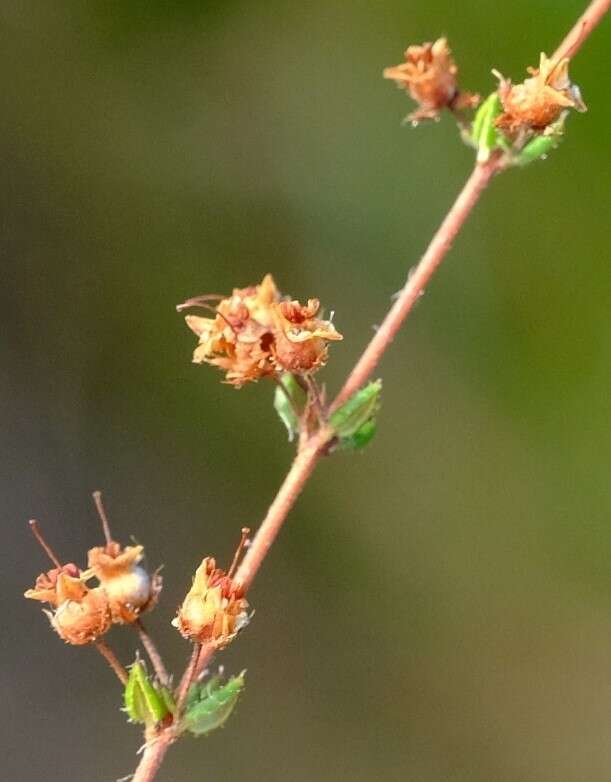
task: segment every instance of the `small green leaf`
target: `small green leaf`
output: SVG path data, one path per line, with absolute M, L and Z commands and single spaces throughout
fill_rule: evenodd
M 168 705 L 167 696 L 161 693 L 151 682 L 147 675 L 145 665 L 138 659 L 131 667 L 127 683 L 125 687 L 124 696 L 125 709 L 131 721 L 149 726 L 160 722 L 171 710 Z
M 185 703 L 185 711 L 187 712 L 195 705 L 210 695 L 214 690 L 216 688 L 222 684 L 223 680 L 222 674 L 218 673 L 208 679 L 204 682 L 193 682 L 189 688 Z
M 331 415 L 329 422 L 339 440 L 339 446 L 343 448 L 351 448 L 356 449 L 364 447 L 373 437 L 376 427 L 376 418 L 380 405 L 380 398 L 382 386 L 382 380 L 377 380 L 357 391 L 353 396 Z
M 564 126 L 564 118 L 562 118 L 548 127 L 544 134 L 537 136 L 527 143 L 523 149 L 512 159 L 513 165 L 524 166 L 541 159 L 545 159 L 549 153 L 557 147 L 562 139 Z
M 193 685 L 189 694 L 189 698 L 182 725 L 195 736 L 205 735 L 218 728 L 223 726 L 231 714 L 245 685 L 245 671 L 223 683 L 220 676 L 214 677 L 206 683 Z
M 277 386 L 275 390 L 274 403 L 274 407 L 280 418 L 286 427 L 289 435 L 289 441 L 293 441 L 294 437 L 299 434 L 300 428 L 300 418 L 305 408 L 307 400 L 307 394 L 292 373 L 284 373 L 279 380 L 283 387 Z
M 503 110 L 502 104 L 498 93 L 494 92 L 486 98 L 479 108 L 474 118 L 471 131 L 470 143 L 477 149 L 477 162 L 486 162 L 489 158 L 492 151 L 497 148 L 506 148 L 507 144 L 503 135 L 496 127 L 495 122 Z
M 367 421 L 350 437 L 345 438 L 340 441 L 341 448 L 357 450 L 364 448 L 373 438 L 377 429 L 377 422 L 375 418 L 372 418 Z

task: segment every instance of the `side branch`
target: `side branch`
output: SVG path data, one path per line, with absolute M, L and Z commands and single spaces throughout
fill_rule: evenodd
M 170 677 L 159 652 L 153 640 L 145 628 L 141 620 L 137 619 L 134 626 L 154 668 L 155 672 L 160 683 L 165 686 L 169 686 Z
M 110 647 L 105 642 L 99 639 L 93 645 L 106 660 L 118 678 L 121 684 L 125 686 L 128 680 L 128 674 L 124 666 L 120 662 Z

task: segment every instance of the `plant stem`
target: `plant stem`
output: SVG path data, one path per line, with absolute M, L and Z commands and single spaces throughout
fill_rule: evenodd
M 310 438 L 299 451 L 292 465 L 243 559 L 236 573 L 235 580 L 241 583 L 247 591 L 277 535 L 286 517 L 313 471 L 317 461 L 326 443 L 330 438 L 331 434 L 329 430 L 323 429 Z
M 331 410 L 335 409 L 357 391 L 369 377 L 392 342 L 399 329 L 451 247 L 452 243 L 464 224 L 492 178 L 502 168 L 499 158 L 493 155 L 487 163 L 477 164 L 428 247 L 374 336 L 359 359 L 331 406 Z M 235 576 L 248 590 L 289 513 L 333 435 L 332 431 L 324 427 L 304 442 L 254 538 Z M 611 0 L 593 0 L 554 53 L 553 59 L 574 55 L 611 7 Z M 171 744 L 177 738 L 171 726 L 146 747 L 132 782 L 152 782 L 156 775 Z M 193 653 L 178 691 L 183 692 L 183 683 L 187 682 L 185 693 L 196 669 L 201 671 L 213 655 L 213 646 L 202 647 L 197 657 Z
M 451 244 L 498 167 L 497 158 L 492 158 L 486 164 L 477 164 L 418 265 L 380 327 L 356 365 L 332 406 L 333 409 L 360 387 L 374 369 L 426 284 L 450 248 Z M 270 507 L 234 577 L 248 590 L 281 528 L 332 436 L 332 431 L 324 427 L 304 442 Z M 171 743 L 160 738 L 147 746 L 132 782 L 149 782 L 153 780 Z M 196 665 L 200 672 L 213 656 L 214 648 L 210 646 L 202 649 L 196 661 L 192 655 L 179 687 L 178 702 L 183 702 Z
M 125 685 L 128 680 L 128 674 L 125 668 L 119 661 L 115 654 L 105 642 L 100 639 L 93 644 L 98 651 L 106 660 L 122 684 Z
M 342 389 L 330 407 L 332 411 L 360 388 L 373 371 L 433 274 L 451 247 L 452 242 L 474 207 L 492 177 L 499 169 L 498 158 L 491 158 L 487 163 L 477 164 L 413 273 L 409 277 L 399 296 L 347 379 Z M 331 430 L 324 427 L 304 442 L 256 534 L 234 578 L 248 590 L 291 509 L 315 468 L 333 434 Z M 199 664 L 203 668 L 213 654 L 203 649 Z
M 500 169 L 499 156 L 492 156 L 486 163 L 476 164 L 465 185 L 435 234 L 422 258 L 410 274 L 405 284 L 385 318 L 354 367 L 331 406 L 332 411 L 354 394 L 370 376 L 394 338 L 402 324 L 422 294 L 429 281 L 447 254 L 454 240 L 493 176 Z
M 170 678 L 161 656 L 151 636 L 149 635 L 140 619 L 137 619 L 134 626 L 152 664 L 158 679 L 161 684 L 165 686 L 169 684 Z
M 604 16 L 611 8 L 611 0 L 592 0 L 588 7 L 569 32 L 553 54 L 551 59 L 558 60 L 564 57 L 572 58 L 583 45 L 593 30 L 602 20 Z
M 176 697 L 175 722 L 179 722 L 182 715 L 184 705 L 191 683 L 193 680 L 202 648 L 200 643 L 194 643 L 191 657 L 177 690 Z
M 171 729 L 167 729 L 155 739 L 146 745 L 137 768 L 130 782 L 152 782 L 162 764 L 168 750 L 176 738 Z

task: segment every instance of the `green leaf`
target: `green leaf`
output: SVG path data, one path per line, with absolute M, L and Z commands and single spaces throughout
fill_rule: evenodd
M 193 685 L 190 690 L 182 725 L 195 736 L 205 735 L 218 728 L 223 726 L 231 714 L 245 685 L 245 670 L 237 676 L 231 678 L 224 684 L 221 676 L 215 676 L 206 683 Z
M 194 682 L 190 685 L 185 702 L 185 711 L 187 712 L 195 705 L 210 695 L 212 691 L 222 684 L 223 680 L 221 673 L 218 673 L 210 678 L 205 682 Z
M 357 392 L 337 410 L 331 415 L 329 422 L 339 441 L 339 447 L 356 449 L 364 447 L 372 438 L 376 429 L 376 417 L 379 410 L 382 381 L 376 380 L 368 384 Z
M 356 450 L 364 448 L 373 438 L 377 430 L 377 422 L 375 418 L 372 418 L 367 421 L 351 436 L 340 441 L 340 446 L 345 449 L 351 449 Z
M 477 150 L 477 162 L 486 162 L 489 158 L 492 151 L 497 148 L 507 148 L 507 143 L 502 133 L 496 129 L 495 121 L 503 110 L 502 104 L 498 93 L 494 92 L 486 98 L 479 108 L 474 118 L 471 130 L 470 142 Z
M 557 147 L 562 139 L 564 127 L 564 117 L 561 117 L 558 121 L 549 126 L 546 130 L 544 134 L 537 136 L 527 143 L 521 151 L 512 158 L 512 164 L 519 166 L 524 166 L 541 159 L 545 159 L 549 153 Z
M 289 437 L 289 441 L 293 441 L 294 437 L 299 434 L 300 428 L 300 419 L 305 409 L 307 398 L 307 393 L 291 373 L 284 373 L 279 380 L 283 387 L 277 386 L 275 390 L 274 403 L 275 410 L 287 429 Z
M 125 709 L 131 721 L 149 726 L 160 722 L 170 711 L 168 698 L 169 692 L 164 694 L 152 684 L 147 675 L 145 665 L 138 659 L 130 668 L 129 677 L 125 687 L 124 696 Z

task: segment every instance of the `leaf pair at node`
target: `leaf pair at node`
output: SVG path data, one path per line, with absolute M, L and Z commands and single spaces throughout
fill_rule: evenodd
M 357 392 L 329 416 L 327 424 L 333 432 L 334 444 L 336 448 L 356 450 L 363 448 L 370 442 L 376 431 L 382 385 L 381 379 L 368 384 Z M 281 379 L 281 384 L 277 387 L 274 400 L 274 406 L 281 420 L 287 429 L 290 441 L 299 435 L 308 406 L 308 394 L 298 378 L 286 372 Z
M 224 725 L 230 716 L 245 685 L 245 670 L 238 675 L 225 680 L 221 672 L 204 682 L 196 682 L 191 685 L 186 699 L 184 713 L 180 721 L 179 732 L 188 731 L 195 736 L 205 735 Z M 130 673 L 124 692 L 124 709 L 131 722 L 142 724 L 150 731 L 174 716 L 176 705 L 171 691 L 149 677 L 144 664 L 141 660 L 137 660 L 130 668 Z

